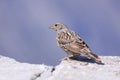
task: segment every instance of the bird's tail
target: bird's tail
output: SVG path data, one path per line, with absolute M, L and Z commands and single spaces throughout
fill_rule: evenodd
M 91 52 L 89 56 L 95 60 L 97 62 L 102 62 L 100 58 L 95 54 Z

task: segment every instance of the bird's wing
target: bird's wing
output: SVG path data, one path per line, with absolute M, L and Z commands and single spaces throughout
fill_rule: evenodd
M 65 44 L 65 46 L 69 51 L 80 54 L 81 53 L 85 53 L 85 54 L 90 52 L 92 51 L 88 48 L 87 44 L 84 43 L 86 42 L 77 41 L 72 42 L 67 44 Z
M 91 51 L 89 47 L 87 45 L 80 37 L 80 36 L 73 31 L 68 31 L 66 32 L 62 32 L 57 35 L 57 41 L 59 46 L 65 49 L 70 51 L 71 52 L 79 54 L 82 53 L 86 53 Z
M 72 31 L 71 33 L 74 39 L 73 40 L 73 41 L 65 45 L 66 47 L 66 48 L 75 53 L 86 53 L 84 54 L 91 52 L 91 51 L 87 44 L 82 40 L 78 34 Z

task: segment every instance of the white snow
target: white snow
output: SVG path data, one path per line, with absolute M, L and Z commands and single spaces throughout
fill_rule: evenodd
M 63 61 L 58 65 L 54 68 L 50 66 L 47 66 L 43 64 L 36 64 L 22 63 L 18 62 L 13 59 L 7 57 L 1 56 L 0 57 L 0 80 L 120 80 L 120 57 L 118 56 L 101 56 L 102 60 L 104 64 L 105 65 L 90 62 L 86 62 L 73 60 L 67 61 Z
M 49 75 L 51 75 L 51 72 L 50 74 L 49 71 L 48 71 L 47 70 L 51 69 L 53 67 L 49 67 L 42 64 L 43 65 L 39 65 L 24 63 L 20 63 L 16 61 L 13 59 L 11 59 L 7 57 L 0 56 L 0 80 L 35 80 L 36 77 L 37 79 L 37 75 L 39 77 L 43 72 L 47 72 L 46 71 L 48 72 L 48 74 L 47 73 L 46 77 Z
M 61 62 L 61 64 L 57 66 L 55 72 L 54 71 L 53 76 L 50 77 L 49 80 L 120 80 L 120 57 L 114 56 L 115 57 L 110 56 L 112 57 L 105 56 L 107 57 L 102 57 L 102 62 L 103 60 L 104 66 L 103 64 L 91 63 L 76 61 L 73 60 L 68 63 L 69 62 L 65 61 Z

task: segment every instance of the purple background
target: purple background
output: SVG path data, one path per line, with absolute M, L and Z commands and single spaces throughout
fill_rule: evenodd
M 56 32 L 52 30 L 51 31 L 48 27 L 56 23 L 57 22 L 61 22 L 69 26 L 69 28 L 77 32 L 96 54 L 101 55 L 106 55 L 110 56 L 112 55 L 116 56 L 120 56 L 120 0 L 67 0 L 0 0 L 0 55 L 2 55 L 10 57 L 22 62 L 37 63 L 42 63 L 51 65 L 55 65 L 59 63 L 58 60 L 66 56 L 65 52 L 60 49 L 56 44 L 55 35 L 56 37 Z

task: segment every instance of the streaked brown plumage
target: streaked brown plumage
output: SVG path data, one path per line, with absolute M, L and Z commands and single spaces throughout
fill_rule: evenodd
M 57 23 L 53 25 L 54 26 L 49 27 L 57 32 L 57 37 L 56 37 L 58 45 L 59 46 L 68 54 L 68 57 L 66 58 L 72 57 L 78 55 L 84 55 L 89 58 L 93 58 L 96 62 L 101 62 L 101 60 L 97 55 L 93 53 L 86 43 L 80 38 L 80 36 L 73 31 L 67 28 L 67 26 L 61 23 Z

